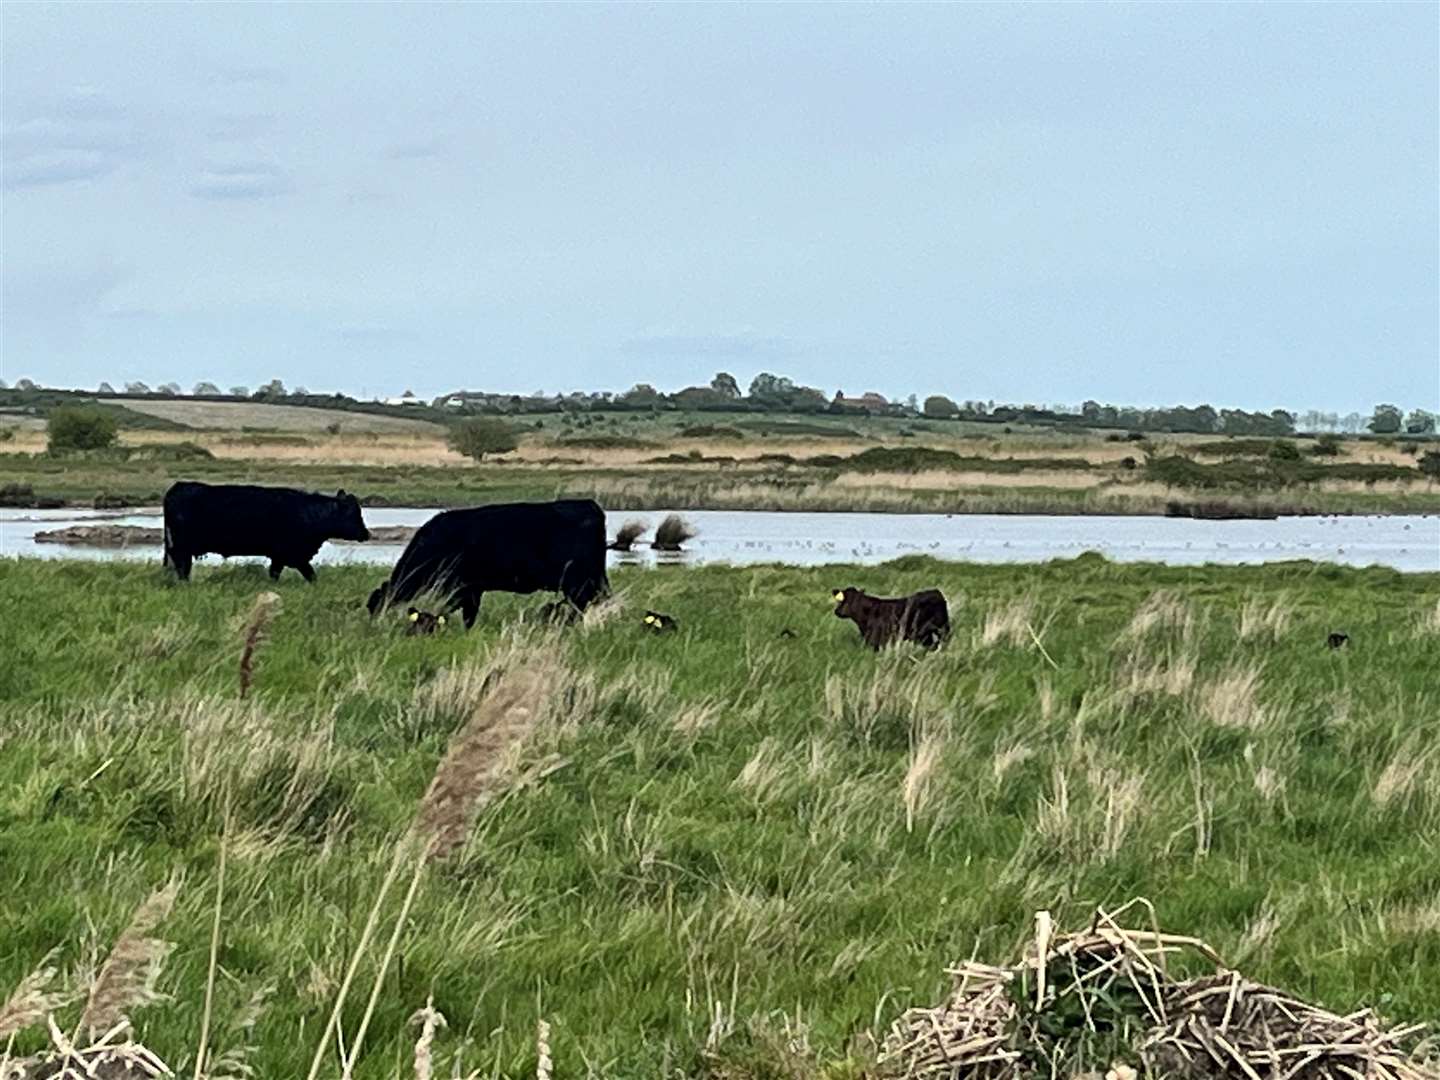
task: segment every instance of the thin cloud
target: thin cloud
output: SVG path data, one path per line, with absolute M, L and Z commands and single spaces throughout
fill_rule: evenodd
M 224 114 L 217 116 L 210 121 L 206 132 L 209 137 L 222 142 L 241 141 L 253 139 L 272 130 L 278 117 L 273 113 L 245 113 L 243 114 Z
M 91 180 L 112 173 L 118 166 L 118 161 L 100 151 L 77 149 L 59 149 L 26 155 L 13 160 L 7 154 L 0 169 L 4 190 L 18 190 Z
M 219 69 L 214 76 L 215 82 L 227 86 L 266 85 L 276 84 L 284 81 L 284 73 L 279 69 L 271 66 L 255 65 L 251 66 L 238 65 Z
M 443 155 L 446 149 L 446 140 L 439 135 L 426 138 L 402 142 L 392 145 L 385 150 L 384 157 L 393 160 L 414 160 L 435 158 Z
M 6 191 L 88 181 L 108 175 L 130 160 L 138 159 L 147 152 L 146 141 L 135 136 L 120 109 L 91 88 L 79 88 L 50 103 L 44 111 L 5 129 L 0 146 L 0 178 Z
M 226 166 L 217 166 L 206 169 L 199 181 L 190 188 L 190 195 L 200 198 L 226 200 L 260 199 L 273 197 L 292 191 L 293 185 L 288 175 L 276 166 L 266 163 L 246 163 Z

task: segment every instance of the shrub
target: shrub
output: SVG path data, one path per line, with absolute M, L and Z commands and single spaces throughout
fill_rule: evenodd
M 486 454 L 503 454 L 515 450 L 518 444 L 516 436 L 510 425 L 501 420 L 490 418 L 477 418 L 461 422 L 452 429 L 449 440 L 452 449 L 478 462 L 483 461 Z
M 99 409 L 76 406 L 63 406 L 51 412 L 48 418 L 48 446 L 51 453 L 103 449 L 114 444 L 117 436 L 117 426 L 113 417 Z
M 654 443 L 643 439 L 618 435 L 602 434 L 569 437 L 561 439 L 559 445 L 572 448 L 601 449 L 647 449 L 655 447 Z
M 8 442 L 14 440 L 14 428 L 7 426 L 3 427 L 0 427 L 0 442 Z
M 1340 449 L 1340 441 L 1337 435 L 1331 434 L 1325 434 L 1318 437 L 1309 452 L 1315 456 L 1338 456 Z
M 1293 441 L 1280 439 L 1273 442 L 1269 447 L 1268 456 L 1272 461 L 1298 461 L 1302 458 L 1298 447 Z
M 1418 467 L 1421 473 L 1432 479 L 1440 478 L 1440 450 L 1429 450 L 1421 457 L 1418 463 Z
M 696 535 L 695 530 L 678 515 L 672 514 L 665 518 L 657 529 L 652 547 L 658 550 L 679 551 L 683 543 Z
M 682 428 L 679 433 L 682 437 L 740 440 L 745 438 L 744 433 L 735 427 L 720 425 L 695 425 Z

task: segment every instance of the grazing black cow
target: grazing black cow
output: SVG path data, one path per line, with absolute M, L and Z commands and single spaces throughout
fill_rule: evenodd
M 432 634 L 445 626 L 447 620 L 445 614 L 438 614 L 422 611 L 412 606 L 407 611 L 408 620 L 406 630 L 406 636 L 419 636 Z
M 850 587 L 833 592 L 832 598 L 836 604 L 835 616 L 853 620 L 859 628 L 865 643 L 876 649 L 899 640 L 913 641 L 928 649 L 937 648 L 949 634 L 948 608 L 941 591 L 930 589 L 902 598 L 880 598 L 870 596 L 858 589 Z
M 270 558 L 269 575 L 277 580 L 285 566 L 296 568 L 309 583 L 316 580 L 312 560 L 327 539 L 362 541 L 369 539 L 358 499 L 342 490 L 333 497 L 291 489 L 243 485 L 214 485 L 184 481 L 173 484 L 164 495 L 164 564 L 173 567 L 180 580 L 189 580 L 193 558 L 210 552 L 221 556 L 258 555 Z
M 1337 632 L 1331 632 L 1327 638 L 1327 646 L 1332 649 L 1337 649 L 1346 645 L 1349 640 L 1348 634 Z
M 678 622 L 674 617 L 665 614 L 647 610 L 643 620 L 644 624 L 652 631 L 656 633 L 672 632 L 678 630 Z
M 431 589 L 443 597 L 448 610 L 461 609 L 466 629 L 474 625 L 484 591 L 527 593 L 544 590 L 560 592 L 572 608 L 579 612 L 609 589 L 605 568 L 605 523 L 603 510 L 592 500 L 563 500 L 549 503 L 517 503 L 445 511 L 430 519 L 414 534 L 391 574 L 370 596 L 366 605 L 373 616 L 388 604 L 407 601 Z

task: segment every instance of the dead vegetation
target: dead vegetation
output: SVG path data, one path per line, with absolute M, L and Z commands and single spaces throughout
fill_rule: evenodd
M 1191 1080 L 1360 1080 L 1435 1080 L 1439 1066 L 1424 1023 L 1390 1028 L 1368 1008 L 1343 1016 L 1245 978 L 1199 938 L 1160 931 L 1149 901 L 1136 900 L 1111 913 L 1099 908 L 1088 927 L 1076 933 L 1056 934 L 1048 911 L 1036 914 L 1034 943 L 1015 964 L 998 966 L 968 960 L 948 969 L 955 983 L 950 997 L 937 1007 L 908 1009 L 892 1026 L 879 1056 L 883 1075 L 930 1080 L 1020 1080 L 1103 1071 L 1116 1078 L 1143 1075 Z M 1183 959 L 1213 966 L 1212 973 L 1184 979 L 1170 970 Z M 1118 920 L 1127 914 L 1148 916 L 1145 929 L 1126 929 Z

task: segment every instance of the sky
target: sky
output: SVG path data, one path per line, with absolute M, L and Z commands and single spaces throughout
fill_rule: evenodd
M 679 386 L 770 370 L 824 390 L 1042 403 L 1109 402 L 1367 411 L 1377 401 L 1440 408 L 1440 8 L 1433 4 L 578 5 L 41 4 L 0 4 L 0 253 L 0 378 L 81 387 L 128 381 L 297 386 L 369 396 L 472 388 L 524 393 Z

